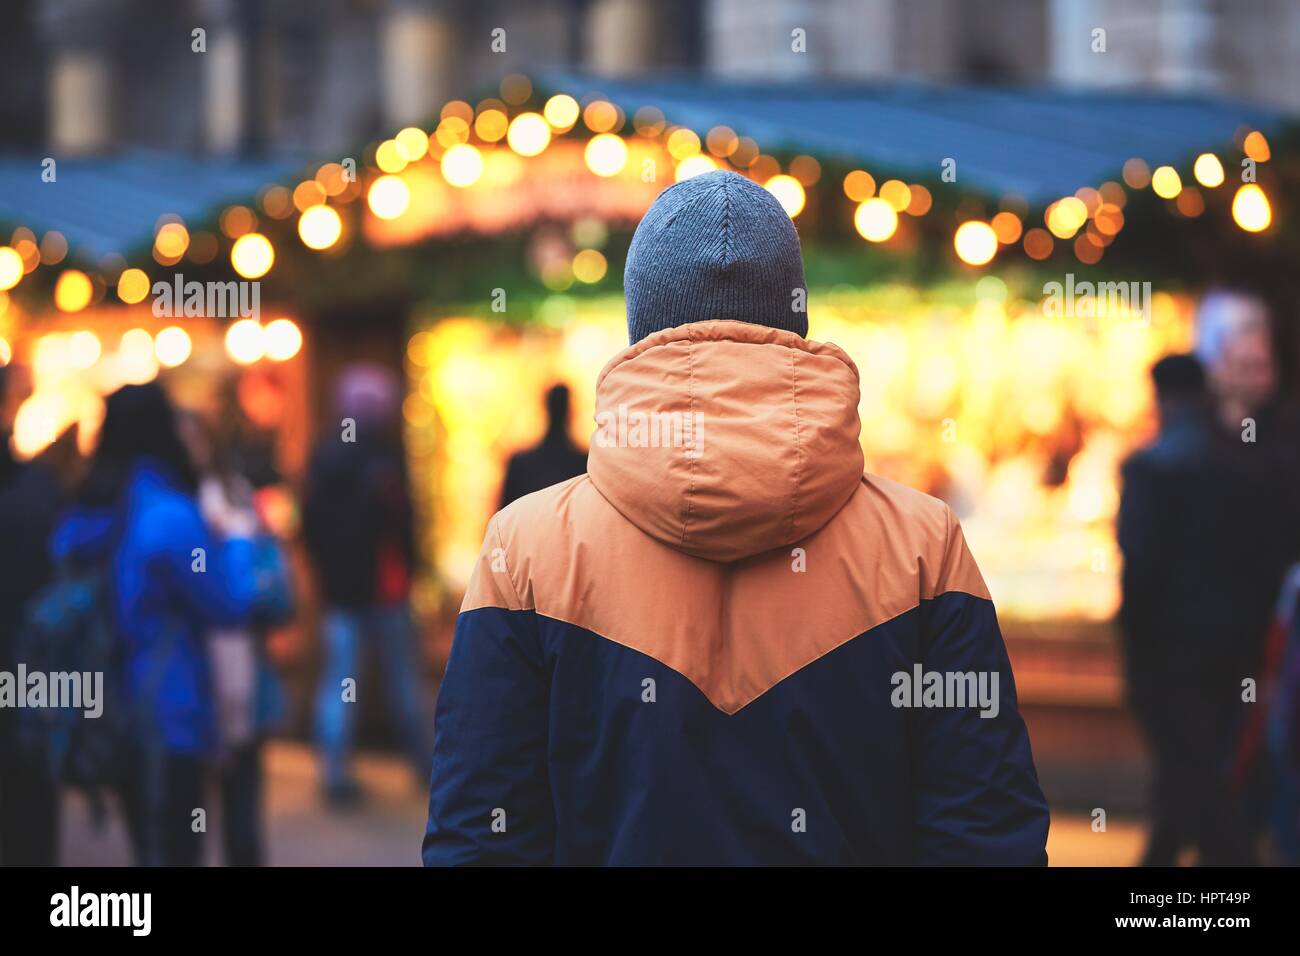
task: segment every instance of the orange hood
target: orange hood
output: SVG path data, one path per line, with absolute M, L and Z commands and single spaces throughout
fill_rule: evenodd
M 708 321 L 660 331 L 627 348 L 608 363 L 599 376 L 596 393 L 596 423 L 588 459 L 590 481 L 607 501 L 642 532 L 679 551 L 716 562 L 732 562 L 799 541 L 821 528 L 846 503 L 862 479 L 864 461 L 859 439 L 859 378 L 856 366 L 837 345 L 807 341 L 792 333 L 736 321 Z

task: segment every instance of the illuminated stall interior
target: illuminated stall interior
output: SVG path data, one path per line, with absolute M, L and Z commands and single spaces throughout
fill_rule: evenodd
M 976 287 L 976 300 L 964 305 L 901 287 L 849 291 L 810 300 L 810 336 L 841 345 L 861 369 L 862 440 L 868 470 L 943 497 L 954 505 L 1001 610 L 1010 617 L 1103 619 L 1114 613 L 1119 596 L 1114 534 L 1118 462 L 1150 425 L 1151 398 L 1144 373 L 1157 356 L 1191 345 L 1190 302 L 1157 298 L 1149 326 L 1127 315 L 1098 320 L 1091 328 L 1043 316 L 1037 304 L 1011 298 L 1001 280 L 989 276 Z M 551 319 L 521 328 L 481 318 L 459 317 L 433 322 L 412 337 L 407 351 L 411 390 L 405 408 L 413 476 L 428 516 L 423 543 L 448 588 L 463 588 L 478 554 L 484 527 L 496 505 L 506 456 L 539 437 L 545 425 L 541 396 L 556 380 L 569 384 L 574 396 L 572 434 L 585 447 L 590 440 L 596 374 L 627 341 L 621 299 L 576 302 L 557 295 L 547 305 Z

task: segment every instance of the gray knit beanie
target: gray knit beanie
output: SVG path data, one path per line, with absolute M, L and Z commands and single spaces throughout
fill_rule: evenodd
M 656 199 L 635 231 L 627 257 L 624 280 L 630 344 L 654 332 L 696 321 L 732 319 L 807 335 L 806 288 L 798 236 L 793 223 L 774 196 L 758 184 L 732 171 L 714 171 L 673 184 Z

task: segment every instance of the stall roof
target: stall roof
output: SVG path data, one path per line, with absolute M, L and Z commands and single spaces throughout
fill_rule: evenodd
M 0 155 L 0 222 L 28 226 L 37 231 L 56 230 L 62 233 L 73 250 L 94 257 L 125 252 L 134 245 L 150 240 L 159 216 L 171 212 L 190 222 L 201 218 L 225 201 L 246 202 L 266 184 L 283 180 L 301 167 L 301 158 L 282 157 L 264 161 L 228 161 L 167 152 L 131 150 L 104 157 L 58 160 L 56 183 L 42 182 L 40 157 Z
M 1033 203 L 1045 203 L 1116 176 L 1125 160 L 1136 155 L 1154 164 L 1182 162 L 1201 150 L 1221 148 L 1244 126 L 1269 132 L 1286 122 L 1283 114 L 1261 106 L 1216 97 L 1128 92 L 1069 92 L 1061 90 L 945 87 L 903 82 L 872 85 L 712 83 L 690 78 L 618 81 L 575 74 L 547 73 L 539 77 L 539 87 L 579 95 L 601 93 L 630 113 L 647 104 L 661 109 L 670 121 L 702 131 L 721 124 L 756 139 L 764 150 L 786 149 L 845 159 L 875 169 L 927 178 L 937 175 L 945 158 L 957 159 L 957 182 L 974 191 L 1018 195 Z M 226 202 L 247 202 L 267 183 L 285 181 L 301 168 L 306 156 L 280 156 L 260 161 L 234 161 L 147 150 L 128 150 L 109 157 L 59 160 L 57 185 L 42 182 L 40 157 L 0 155 L 0 222 L 62 232 L 73 248 L 92 257 L 124 252 L 151 236 L 160 215 L 172 212 L 192 222 Z
M 944 87 L 907 82 L 874 85 L 788 84 L 724 84 L 685 79 L 619 82 L 573 74 L 547 74 L 540 79 L 546 88 L 575 95 L 601 93 L 631 114 L 641 106 L 657 106 L 669 121 L 701 131 L 721 124 L 756 139 L 765 152 L 780 148 L 809 152 L 823 159 L 834 156 L 902 174 L 936 177 L 945 158 L 957 159 L 957 181 L 976 191 L 1018 195 L 1033 203 L 1046 203 L 1117 176 L 1125 160 L 1137 156 L 1152 164 L 1181 162 L 1201 151 L 1222 148 L 1243 125 L 1269 133 L 1284 122 L 1284 115 L 1268 108 L 1223 98 L 1128 91 L 1081 92 L 1047 89 Z

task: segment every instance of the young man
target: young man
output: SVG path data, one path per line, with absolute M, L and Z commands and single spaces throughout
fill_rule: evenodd
M 795 227 L 769 192 L 735 173 L 717 172 L 678 183 L 661 194 L 636 231 L 624 273 L 631 346 L 609 362 L 597 380 L 597 424 L 586 474 L 521 499 L 494 516 L 464 602 L 437 710 L 434 767 L 425 864 L 764 864 L 801 863 L 1042 864 L 1048 823 L 992 602 L 950 510 L 936 499 L 863 473 L 857 368 L 837 346 L 807 341 L 804 276 Z

